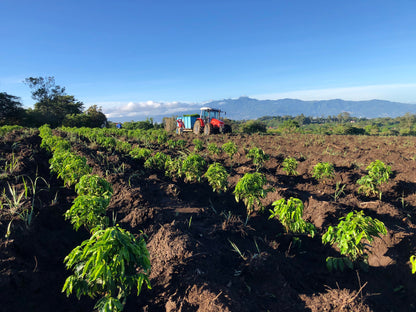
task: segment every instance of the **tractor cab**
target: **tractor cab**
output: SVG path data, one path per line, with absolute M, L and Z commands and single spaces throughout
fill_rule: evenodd
M 202 107 L 201 110 L 200 117 L 204 122 L 205 123 L 209 122 L 213 119 L 215 119 L 219 120 L 220 118 L 220 116 L 221 110 L 207 107 Z

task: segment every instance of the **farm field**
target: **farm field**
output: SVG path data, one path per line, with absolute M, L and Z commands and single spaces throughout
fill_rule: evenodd
M 69 141 L 74 154 L 85 157 L 94 174 L 104 178 L 111 184 L 114 191 L 106 213 L 111 223 L 117 223 L 136 236 L 145 235 L 152 268 L 149 277 L 152 289 L 144 288 L 139 296 L 128 296 L 124 311 L 400 311 L 416 311 L 416 275 L 412 275 L 410 256 L 416 254 L 416 137 L 334 136 L 292 134 L 282 135 L 256 135 L 230 134 L 203 136 L 186 133 L 180 136 L 170 134 L 164 141 L 140 140 L 126 136 L 124 131 L 113 136 L 133 147 L 148 148 L 154 154 L 161 151 L 175 160 L 195 152 L 205 159 L 205 171 L 211 163 L 220 163 L 229 173 L 226 192 L 216 193 L 203 176 L 201 181 L 185 181 L 183 177 L 165 175 L 165 170 L 145 166 L 145 160 L 132 157 L 127 149 L 101 145 L 68 129 L 61 129 L 53 133 Z M 4 135 L 0 142 L 0 191 L 5 190 L 2 197 L 3 207 L 0 212 L 0 311 L 92 311 L 96 300 L 84 296 L 78 301 L 75 295 L 67 297 L 61 291 L 66 279 L 71 273 L 66 270 L 63 260 L 73 248 L 90 236 L 84 228 L 75 231 L 63 215 L 71 206 L 77 195 L 73 187 L 66 186 L 49 168 L 50 153 L 42 148 L 38 130 L 16 130 Z M 353 209 L 384 223 L 388 233 L 368 244 L 368 268 L 328 271 L 325 258 L 341 256 L 336 248 L 322 244 L 322 236 L 330 226 L 335 225 Z M 273 201 L 291 197 L 300 199 L 304 205 L 303 218 L 316 227 L 316 236 L 288 233 L 277 219 L 269 219 Z M 265 176 L 269 192 L 261 201 L 263 212 L 257 203 L 249 217 L 243 201 L 236 202 L 233 191 L 243 175 L 257 171 Z M 367 174 L 366 166 L 379 159 L 392 169 L 389 181 L 381 185 L 382 196 L 358 193 L 358 180 Z M 313 166 L 324 161 L 334 164 L 335 176 L 319 182 L 312 175 Z M 259 169 L 247 155 L 252 147 L 260 148 L 270 157 Z M 208 149 L 208 145 L 221 147 L 228 142 L 234 142 L 238 151 L 231 157 L 224 151 L 214 154 Z M 294 157 L 298 163 L 296 175 L 289 175 L 283 169 L 284 159 Z M 6 200 L 14 192 L 21 200 L 14 206 Z M 33 190 L 25 193 L 28 184 Z M 203 146 L 195 150 L 196 143 Z

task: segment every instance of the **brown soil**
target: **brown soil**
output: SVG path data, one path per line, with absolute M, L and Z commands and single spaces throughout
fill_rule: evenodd
M 230 168 L 230 191 L 222 194 L 214 194 L 207 183 L 195 184 L 165 177 L 162 173 L 145 170 L 142 162 L 133 160 L 126 155 L 106 152 L 96 146 L 82 143 L 73 145 L 76 152 L 86 156 L 95 173 L 105 177 L 113 184 L 114 194 L 108 210 L 108 215 L 134 234 L 144 232 L 151 257 L 152 269 L 150 277 L 152 289 L 143 291 L 139 297 L 133 295 L 128 298 L 125 311 L 374 311 L 415 311 L 416 277 L 411 274 L 409 256 L 416 253 L 415 226 L 416 222 L 416 138 L 394 137 L 293 135 L 280 136 L 217 135 L 199 138 L 206 144 L 214 142 L 220 145 L 232 139 L 240 149 L 232 164 L 225 154 L 210 157 L 205 149 L 201 153 L 209 162 L 218 161 Z M 8 183 L 14 185 L 19 193 L 24 189 L 20 175 L 45 178 L 50 187 L 38 182 L 44 190 L 35 195 L 35 218 L 28 227 L 19 217 L 4 209 L 0 211 L 0 311 L 93 311 L 94 301 L 88 298 L 65 297 L 60 290 L 69 273 L 64 269 L 63 258 L 89 234 L 81 230 L 76 233 L 62 215 L 70 206 L 75 196 L 74 191 L 64 187 L 48 170 L 48 153 L 40 149 L 40 138 L 35 135 L 25 135 L 18 132 L 3 139 L 0 145 L 0 168 L 4 168 L 14 154 L 20 160 L 14 173 L 1 172 L 0 189 L 8 188 Z M 275 200 L 292 196 L 299 198 L 305 203 L 304 217 L 318 228 L 315 238 L 286 234 L 278 221 L 268 219 L 268 212 L 255 211 L 246 224 L 246 211 L 244 205 L 235 201 L 232 191 L 240 178 L 247 172 L 254 172 L 255 168 L 245 155 L 247 150 L 254 146 L 262 148 L 271 156 L 262 170 L 274 190 L 263 201 L 267 211 Z M 337 250 L 321 243 L 321 236 L 329 226 L 337 224 L 338 218 L 353 210 L 363 210 L 365 214 L 383 221 L 388 229 L 387 235 L 375 240 L 370 250 L 369 270 L 350 270 L 329 273 L 325 265 L 326 256 L 339 256 Z M 382 200 L 357 194 L 356 181 L 366 173 L 365 167 L 378 158 L 392 167 L 393 174 L 388 184 L 384 185 Z M 335 179 L 319 183 L 312 178 L 311 169 L 317 162 L 331 161 L 337 170 Z M 299 160 L 298 177 L 288 177 L 281 168 L 283 159 L 290 156 Z M 335 202 L 333 198 L 337 181 L 345 185 L 344 194 Z M 187 149 L 192 150 L 194 134 L 184 134 L 181 138 L 188 141 Z M 30 207 L 32 198 L 23 199 L 22 207 Z M 11 235 L 6 239 L 7 227 L 12 219 Z M 176 154 L 164 148 L 156 147 L 165 153 Z M 240 255 L 231 245 L 239 247 Z

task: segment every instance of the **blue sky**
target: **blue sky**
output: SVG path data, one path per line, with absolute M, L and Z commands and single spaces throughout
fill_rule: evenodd
M 27 77 L 54 76 L 57 84 L 66 87 L 67 93 L 73 95 L 87 106 L 97 104 L 103 107 L 104 112 L 129 111 L 143 107 L 168 107 L 171 102 L 201 103 L 212 99 L 235 98 L 243 95 L 264 99 L 274 99 L 288 97 L 308 100 L 338 98 L 355 100 L 376 98 L 416 104 L 416 1 L 353 0 L 349 1 L 296 0 L 274 1 L 269 0 L 151 1 L 97 1 L 81 0 L 39 1 L 0 0 L 0 38 L 0 91 L 21 97 L 23 104 L 28 107 L 33 105 L 29 88 L 21 82 Z

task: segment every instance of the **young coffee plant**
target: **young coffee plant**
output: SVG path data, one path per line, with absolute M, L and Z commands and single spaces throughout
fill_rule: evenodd
M 416 272 L 416 256 L 414 255 L 412 255 L 409 260 L 410 260 L 410 261 L 412 268 L 412 274 L 415 274 Z
M 178 177 L 176 178 L 180 178 L 182 175 L 182 165 L 183 159 L 180 157 L 174 158 L 170 158 L 170 157 L 166 160 L 165 165 L 165 175 L 171 178 Z
M 144 167 L 149 169 L 153 169 L 161 171 L 165 169 L 165 164 L 166 162 L 170 157 L 162 152 L 157 152 L 154 156 L 147 158 L 147 159 L 144 164 Z
M 236 201 L 239 202 L 241 199 L 245 205 L 247 210 L 247 214 L 250 215 L 254 210 L 254 206 L 257 205 L 260 207 L 260 211 L 264 209 L 260 199 L 266 197 L 267 193 L 273 189 L 263 189 L 267 182 L 266 177 L 260 173 L 257 172 L 253 173 L 246 173 L 238 182 L 235 187 L 234 193 Z
M 273 210 L 270 210 L 271 214 L 268 219 L 271 219 L 277 217 L 282 224 L 285 228 L 286 232 L 300 233 L 309 233 L 312 237 L 316 234 L 316 229 L 314 225 L 305 221 L 302 219 L 304 206 L 302 201 L 300 199 L 291 197 L 287 201 L 283 198 L 277 201 L 273 202 Z
M 203 141 L 199 139 L 194 139 L 193 141 L 194 147 L 194 151 L 196 151 L 197 152 L 202 150 L 203 148 Z
M 151 156 L 152 152 L 150 149 L 145 148 L 135 147 L 129 153 L 130 156 L 135 159 L 145 160 L 149 157 Z
M 227 191 L 228 187 L 228 174 L 225 168 L 219 163 L 214 163 L 209 166 L 209 167 L 207 171 L 204 175 L 207 179 L 209 184 L 212 188 L 214 192 L 220 193 L 223 191 Z
M 236 154 L 238 150 L 236 144 L 232 141 L 228 141 L 222 145 L 222 150 L 229 156 L 231 161 L 233 161 L 233 158 L 235 154 Z
M 328 243 L 332 245 L 336 244 L 341 254 L 345 256 L 341 258 L 334 258 L 330 257 L 326 259 L 327 266 L 330 271 L 339 269 L 342 271 L 346 266 L 352 269 L 354 262 L 360 262 L 367 264 L 368 256 L 366 252 L 366 246 L 370 246 L 363 241 L 365 240 L 369 243 L 373 242 L 375 237 L 380 237 L 381 234 L 386 235 L 387 231 L 383 223 L 377 219 L 373 219 L 368 216 L 364 216 L 363 212 L 352 211 L 345 217 L 339 218 L 340 221 L 338 225 L 334 227 L 330 226 L 327 231 L 322 237 L 323 245 Z
M 83 175 L 91 173 L 92 168 L 87 165 L 85 157 L 76 155 L 68 151 L 63 152 L 57 151 L 50 160 L 50 168 L 52 172 L 56 172 L 59 178 L 60 178 L 64 181 L 64 185 L 70 186 L 76 184 Z
M 139 295 L 144 283 L 150 288 L 150 283 L 148 277 L 150 270 L 150 265 L 149 254 L 143 237 L 138 240 L 129 232 L 116 226 L 100 230 L 96 231 L 91 237 L 72 250 L 64 260 L 66 264 L 67 269 L 72 269 L 74 273 L 66 279 L 65 283 L 62 290 L 68 296 L 74 292 L 78 299 L 83 295 L 87 295 L 93 298 L 97 296 L 101 296 L 94 308 L 101 312 L 108 311 L 122 311 L 127 297 L 133 289 L 137 289 L 137 295 Z
M 211 155 L 219 155 L 221 152 L 221 148 L 218 147 L 216 143 L 209 143 L 207 147 L 207 149 Z
M 201 182 L 206 165 L 206 162 L 203 157 L 197 154 L 193 153 L 191 153 L 183 160 L 181 168 L 181 174 L 185 175 L 185 180 L 188 182 Z
M 328 162 L 317 163 L 313 168 L 313 175 L 312 175 L 315 179 L 319 181 L 320 180 L 331 179 L 335 177 L 335 172 L 333 164 L 332 164 Z
M 263 150 L 260 148 L 254 147 L 250 149 L 246 156 L 247 158 L 252 159 L 253 163 L 256 167 L 256 171 L 259 171 L 263 166 L 266 161 L 269 160 L 269 155 L 265 154 Z
M 70 209 L 66 211 L 64 215 L 66 219 L 70 221 L 76 231 L 83 225 L 89 232 L 94 231 L 98 228 L 102 229 L 109 225 L 109 219 L 105 215 L 110 199 L 111 198 L 107 198 L 99 196 L 83 195 L 78 195 L 75 200 L 73 204 Z
M 282 164 L 283 170 L 284 171 L 289 175 L 294 175 L 294 176 L 298 175 L 298 172 L 296 170 L 298 166 L 298 163 L 296 159 L 292 157 L 287 157 L 289 158 L 285 158 Z
M 384 163 L 379 160 L 376 160 L 369 165 L 366 169 L 368 171 L 368 175 L 364 176 L 356 182 L 360 185 L 357 192 L 363 193 L 367 196 L 372 195 L 378 195 L 381 201 L 382 196 L 382 192 L 380 189 L 381 183 L 387 183 L 392 172 L 390 166 L 386 166 Z
M 103 197 L 107 199 L 110 199 L 113 193 L 113 189 L 110 183 L 105 180 L 97 175 L 88 174 L 81 177 L 79 182 L 75 185 L 75 189 L 78 195 L 83 195 L 98 196 Z

